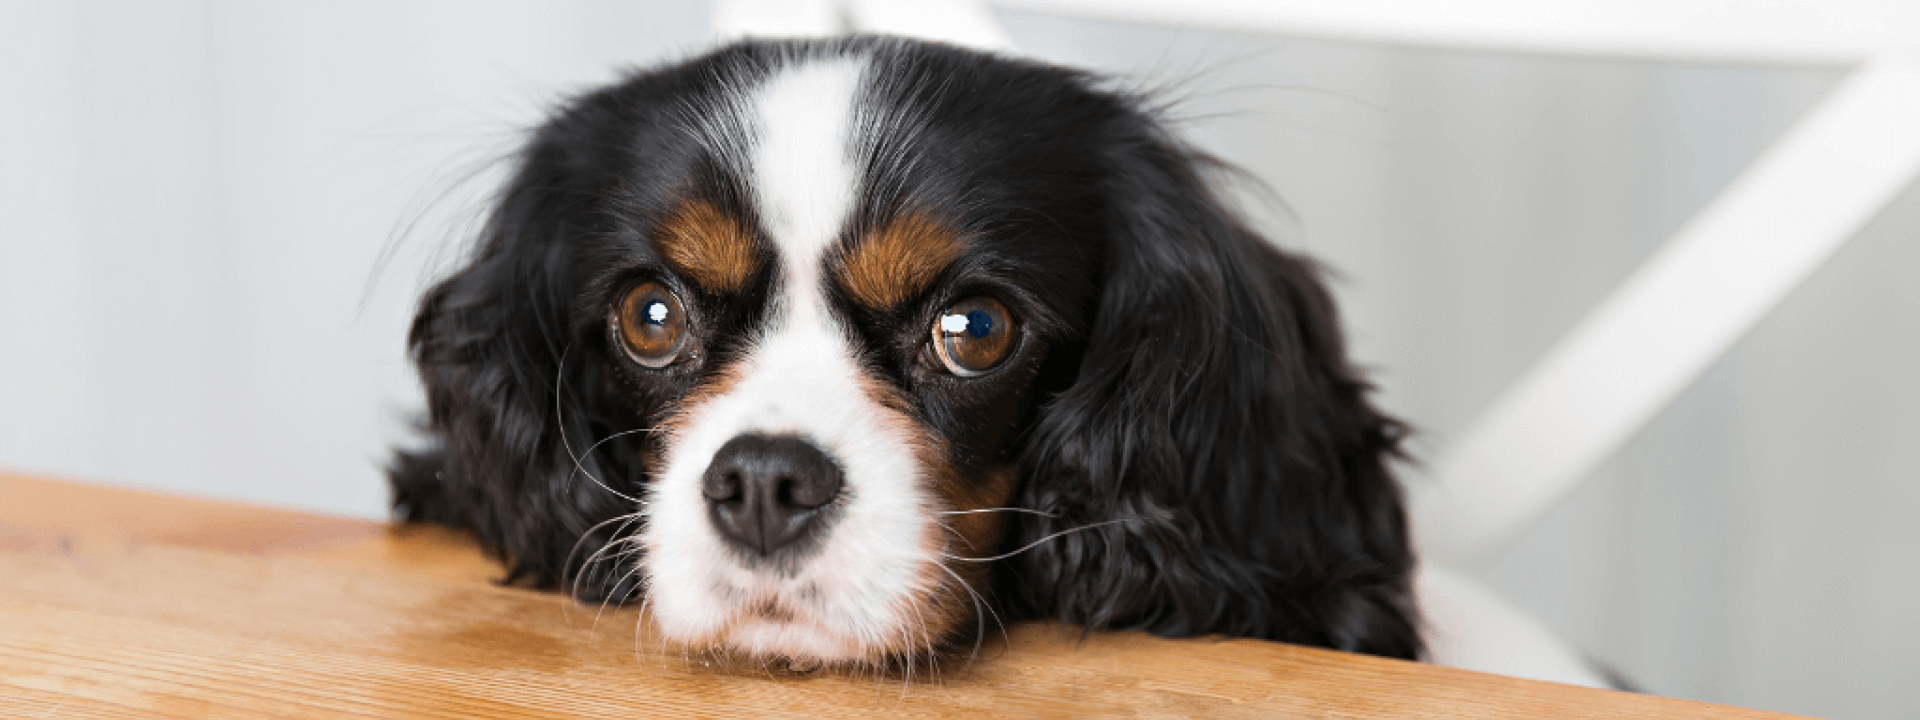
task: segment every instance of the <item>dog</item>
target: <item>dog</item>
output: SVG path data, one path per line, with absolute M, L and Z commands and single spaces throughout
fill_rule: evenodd
M 1401 490 L 1391 470 L 1407 430 L 1373 403 L 1370 383 L 1348 358 L 1335 306 L 1314 261 L 1279 248 L 1248 227 L 1213 186 L 1222 164 L 1177 138 L 1151 100 L 1094 74 L 926 42 L 863 37 L 827 40 L 747 41 L 633 75 L 568 101 L 530 137 L 469 258 L 425 293 L 407 339 L 426 391 L 425 449 L 399 451 L 389 469 L 398 516 L 467 529 L 507 567 L 507 580 L 600 601 L 643 603 L 652 633 L 684 648 L 813 666 L 895 667 L 974 647 L 991 624 L 1047 618 L 1087 628 L 1260 638 L 1412 660 L 1423 657 L 1422 623 L 1412 592 L 1416 565 Z

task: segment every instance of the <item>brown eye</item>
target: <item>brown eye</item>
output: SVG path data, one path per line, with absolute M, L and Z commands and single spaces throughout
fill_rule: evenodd
M 932 344 L 936 355 L 947 370 L 960 377 L 975 377 L 992 370 L 1005 360 L 1014 347 L 1018 329 L 1010 313 L 1002 304 L 991 298 L 977 296 L 960 301 L 939 314 L 932 329 Z
M 659 282 L 646 282 L 628 291 L 614 309 L 610 319 L 627 353 L 635 362 L 650 368 L 660 368 L 672 363 L 682 352 L 687 344 L 688 328 L 683 306 L 671 290 Z

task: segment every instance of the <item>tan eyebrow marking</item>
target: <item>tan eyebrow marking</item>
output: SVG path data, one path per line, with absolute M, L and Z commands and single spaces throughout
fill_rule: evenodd
M 753 236 L 739 219 L 703 200 L 691 199 L 683 201 L 658 231 L 658 243 L 668 263 L 706 289 L 717 291 L 731 291 L 739 288 L 757 271 L 760 260 Z
M 923 214 L 911 213 L 894 220 L 879 231 L 864 238 L 844 257 L 843 282 L 848 293 L 859 304 L 870 309 L 882 309 L 900 304 L 923 290 L 960 255 L 963 245 L 961 239 L 946 227 Z

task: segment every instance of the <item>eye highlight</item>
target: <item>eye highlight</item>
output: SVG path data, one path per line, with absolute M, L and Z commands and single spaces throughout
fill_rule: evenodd
M 669 288 L 658 282 L 647 282 L 630 289 L 612 309 L 609 320 L 623 348 L 632 360 L 645 367 L 660 368 L 670 364 L 681 355 L 688 343 L 688 326 L 683 304 Z
M 959 377 L 976 377 L 987 373 L 999 366 L 1013 350 L 1019 329 L 1010 312 L 998 301 L 988 297 L 977 296 L 961 300 L 939 314 L 932 328 L 932 345 L 934 353 L 948 371 Z

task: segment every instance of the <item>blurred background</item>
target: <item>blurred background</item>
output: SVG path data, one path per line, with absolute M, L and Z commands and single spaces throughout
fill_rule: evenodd
M 0 468 L 378 519 L 388 513 L 381 464 L 423 402 L 402 350 L 405 327 L 420 289 L 456 260 L 521 134 L 565 95 L 707 46 L 713 9 L 703 2 L 216 2 L 128 0 L 0 3 Z M 1276 242 L 1314 254 L 1332 267 L 1355 352 L 1380 382 L 1384 404 L 1417 425 L 1420 456 L 1432 460 L 1525 369 L 1836 84 L 1846 68 L 1675 63 L 1325 41 L 1001 10 L 1000 23 L 1023 54 L 1110 73 L 1167 97 L 1188 138 L 1251 171 L 1240 191 L 1247 211 Z M 1920 190 L 1909 188 L 1481 576 L 1578 645 L 1658 694 L 1844 718 L 1920 717 L 1920 521 Z

